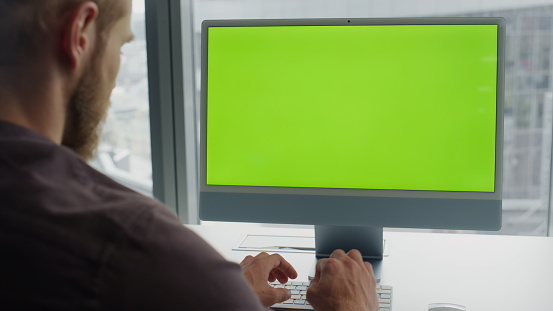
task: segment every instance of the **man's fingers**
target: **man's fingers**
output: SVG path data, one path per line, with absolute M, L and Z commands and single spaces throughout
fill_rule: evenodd
M 275 282 L 277 279 L 277 277 L 272 273 L 270 273 L 268 279 L 269 282 Z
M 281 271 L 276 269 L 274 269 L 271 273 L 275 278 L 279 280 L 280 283 L 286 283 L 288 280 L 290 278 Z
M 275 288 L 274 291 L 274 298 L 275 300 L 273 304 L 285 301 L 291 298 L 291 294 L 290 290 L 282 288 Z
M 284 301 L 290 299 L 292 293 L 287 289 L 281 288 L 277 289 L 270 286 L 266 281 L 273 282 L 278 279 L 280 282 L 284 283 L 288 281 L 288 278 L 297 278 L 297 272 L 288 261 L 278 254 L 274 254 L 270 255 L 266 253 L 261 253 L 254 257 L 248 255 L 241 263 L 243 273 L 246 278 L 254 290 L 258 295 L 263 305 L 269 307 L 275 303 Z
M 271 260 L 272 268 L 273 269 L 271 270 L 276 269 L 280 271 L 287 277 L 294 279 L 298 276 L 297 272 L 289 262 L 284 259 L 281 255 L 277 254 L 273 254 L 269 256 L 268 255 L 267 260 Z
M 243 266 L 255 260 L 254 264 L 259 267 L 262 267 L 263 270 L 267 269 L 266 271 L 274 274 L 276 270 L 280 271 L 286 277 L 280 278 L 276 273 L 275 276 L 280 279 L 290 278 L 294 279 L 298 276 L 297 272 L 290 263 L 283 258 L 280 254 L 272 254 L 270 255 L 264 252 L 254 257 L 248 256 L 244 259 L 240 265 Z
M 352 249 L 347 253 L 347 257 L 348 256 L 353 259 L 359 263 L 362 263 L 363 261 L 362 255 L 361 252 L 356 249 Z
M 254 257 L 258 258 L 262 258 L 270 256 L 269 254 L 265 252 L 262 252 L 260 253 Z
M 364 264 L 366 268 L 370 273 L 370 274 L 374 274 L 372 264 L 369 262 L 364 262 Z
M 316 264 L 316 276 L 320 274 L 323 268 L 326 261 L 328 261 L 328 259 L 319 259 Z
M 249 255 L 245 257 L 240 264 L 242 266 L 246 265 L 253 260 L 254 257 L 250 255 Z
M 318 283 L 320 280 L 324 266 L 328 260 L 329 259 L 321 259 L 317 261 L 315 269 L 315 275 L 313 279 L 311 280 L 311 284 Z
M 312 290 L 318 286 L 318 284 L 320 281 L 322 269 L 324 265 L 324 262 L 329 259 L 321 259 L 317 261 L 315 268 L 315 276 L 311 279 L 309 288 Z
M 338 249 L 334 251 L 333 252 L 330 256 L 330 258 L 341 259 L 347 256 L 347 255 L 342 249 Z
M 273 282 L 277 280 L 281 283 L 283 284 L 288 282 L 289 278 L 289 277 L 283 274 L 280 270 L 274 269 L 274 270 L 270 272 L 268 280 L 269 282 Z

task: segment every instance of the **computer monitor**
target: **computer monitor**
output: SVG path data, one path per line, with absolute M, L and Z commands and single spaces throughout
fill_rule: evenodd
M 202 22 L 201 146 L 200 181 L 200 216 L 201 220 L 315 225 L 317 257 L 326 257 L 336 248 L 359 248 L 367 259 L 382 259 L 382 227 L 487 230 L 500 230 L 501 222 L 505 24 L 503 18 L 396 18 L 384 19 L 219 20 Z

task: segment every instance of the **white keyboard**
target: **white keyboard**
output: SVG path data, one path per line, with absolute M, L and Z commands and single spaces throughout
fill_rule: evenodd
M 309 282 L 293 282 L 282 284 L 275 282 L 269 284 L 276 288 L 285 288 L 290 289 L 292 295 L 290 299 L 281 303 L 274 304 L 271 308 L 277 310 L 314 310 L 312 306 L 307 301 L 306 296 Z M 377 284 L 377 291 L 379 302 L 379 311 L 391 311 L 392 291 L 392 287 L 390 286 Z

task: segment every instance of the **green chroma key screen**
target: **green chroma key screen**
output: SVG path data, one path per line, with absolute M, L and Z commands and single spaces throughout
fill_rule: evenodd
M 496 102 L 498 27 L 493 25 L 372 25 L 368 26 L 273 26 L 251 27 L 210 27 L 208 32 L 207 144 L 206 179 L 208 185 L 414 190 L 490 192 L 494 190 L 496 150 Z

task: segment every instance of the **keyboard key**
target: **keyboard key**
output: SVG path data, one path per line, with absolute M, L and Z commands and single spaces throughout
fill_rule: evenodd
M 391 299 L 391 294 L 381 294 L 380 297 L 381 298 Z
M 306 301 L 301 299 L 299 300 L 294 300 L 294 304 L 304 305 Z
M 391 303 L 391 299 L 387 299 L 379 298 L 379 303 Z

